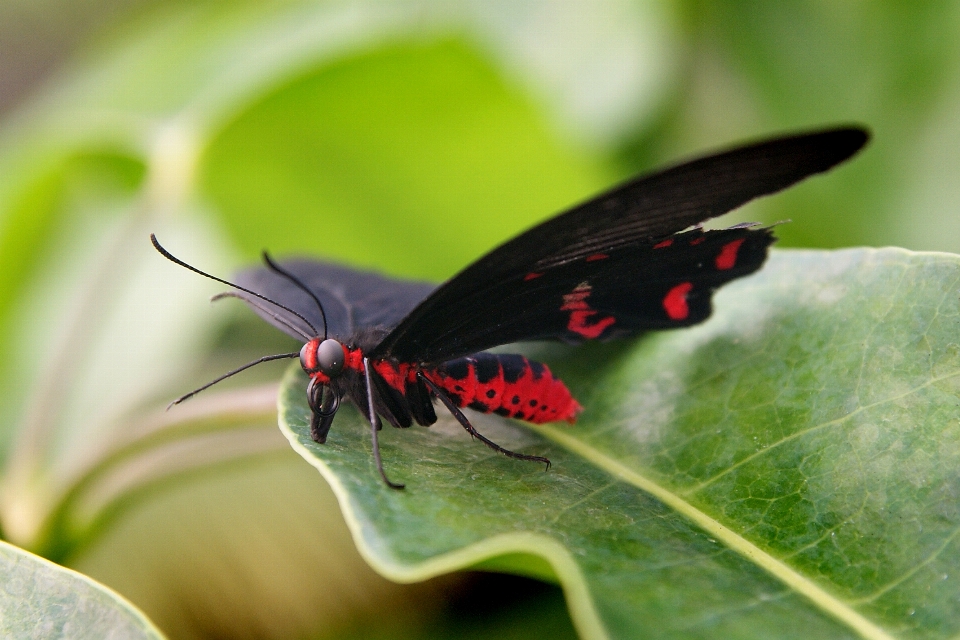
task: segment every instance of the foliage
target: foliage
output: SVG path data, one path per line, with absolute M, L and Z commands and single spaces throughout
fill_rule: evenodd
M 6 543 L 0 541 L 0 579 L 4 585 L 3 596 L 0 600 L 0 629 L 7 638 L 42 638 L 59 637 L 119 640 L 158 640 L 163 637 L 142 615 L 121 597 L 86 577 L 42 559 Z
M 383 452 L 391 475 L 409 485 L 402 493 L 377 484 L 366 428 L 358 412 L 339 422 L 324 447 L 311 442 L 302 371 L 291 367 L 281 396 L 282 420 L 292 445 L 318 467 L 337 493 L 362 552 L 382 574 L 411 581 L 478 564 L 560 580 L 579 630 L 589 637 L 869 637 L 922 637 L 951 633 L 957 614 L 958 446 L 957 407 L 960 354 L 955 332 L 960 315 L 960 259 L 890 250 L 851 250 L 839 252 L 778 252 L 758 276 L 729 285 L 718 294 L 716 314 L 702 326 L 660 334 L 635 344 L 568 350 L 553 361 L 588 407 L 575 427 L 550 425 L 538 428 L 540 439 L 502 420 L 484 419 L 484 430 L 511 448 L 553 459 L 550 472 L 501 457 L 471 440 L 455 425 L 382 434 Z
M 873 127 L 876 143 L 857 162 L 733 216 L 796 221 L 777 228 L 788 245 L 888 244 L 956 251 L 957 92 L 960 84 L 956 10 L 878 2 L 863 6 L 705 1 L 584 3 L 374 2 L 181 3 L 153 0 L 100 35 L 3 120 L 0 135 L 0 519 L 4 539 L 104 582 L 143 609 L 170 637 L 414 636 L 571 634 L 556 591 L 502 607 L 489 624 L 470 627 L 449 605 L 470 597 L 469 580 L 453 575 L 401 587 L 366 566 L 405 582 L 473 565 L 560 581 L 580 635 L 631 635 L 641 623 L 650 635 L 767 635 L 779 619 L 836 631 L 938 637 L 956 634 L 960 619 L 950 607 L 952 547 L 950 378 L 922 387 L 952 367 L 953 257 L 900 253 L 780 254 L 768 269 L 718 300 L 718 317 L 703 327 L 637 342 L 548 354 L 590 409 L 578 427 L 529 429 L 484 421 L 493 434 L 549 452 L 557 464 L 548 475 L 493 457 L 448 426 L 385 434 L 387 459 L 411 486 L 407 495 L 383 494 L 370 470 L 364 427 L 339 416 L 331 445 L 306 457 L 354 462 L 330 475 L 337 497 L 276 432 L 276 368 L 265 367 L 166 413 L 168 400 L 244 361 L 291 344 L 234 307 L 204 303 L 218 288 L 161 260 L 146 241 L 152 231 L 176 254 L 216 274 L 256 259 L 259 249 L 320 255 L 396 274 L 443 279 L 513 233 L 635 171 L 760 133 L 853 120 Z M 675 560 L 633 578 L 638 585 L 610 600 L 589 568 L 635 557 L 643 545 Z M 540 531 L 525 547 L 483 542 L 477 519 L 496 506 L 513 514 L 496 526 L 508 531 Z M 301 384 L 290 377 L 282 397 L 293 429 L 303 401 Z M 470 526 L 428 544 L 434 517 Z M 831 425 L 755 458 L 805 423 Z M 869 626 L 853 624 L 810 593 L 841 603 Z M 702 616 L 652 628 L 645 622 L 692 609 Z M 570 537 L 589 537 L 591 553 L 581 560 Z M 701 580 L 700 600 L 671 570 Z M 876 376 L 852 394 L 853 370 Z M 539 546 L 547 533 L 563 530 L 562 540 Z

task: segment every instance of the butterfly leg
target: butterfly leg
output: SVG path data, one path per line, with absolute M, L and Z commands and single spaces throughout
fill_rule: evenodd
M 426 377 L 422 372 L 418 372 L 418 376 L 442 402 L 450 412 L 471 436 L 478 439 L 492 449 L 508 457 L 546 464 L 546 470 L 550 470 L 551 462 L 546 457 L 523 454 L 511 451 L 490 440 L 478 432 L 459 408 L 447 394 L 437 385 Z
M 397 489 L 404 489 L 406 485 L 399 483 L 395 483 L 389 480 L 385 473 L 382 462 L 378 440 L 378 431 L 381 427 L 380 420 L 375 410 L 374 404 L 373 387 L 373 382 L 371 378 L 371 366 L 368 358 L 364 358 L 364 373 L 365 377 L 368 411 L 371 427 L 371 432 L 373 452 L 378 471 L 384 481 L 390 488 Z

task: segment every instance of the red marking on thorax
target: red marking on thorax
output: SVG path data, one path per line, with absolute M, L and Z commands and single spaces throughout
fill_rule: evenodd
M 560 307 L 560 311 L 571 311 L 567 327 L 568 330 L 590 339 L 597 339 L 608 327 L 617 321 L 613 316 L 607 316 L 588 322 L 599 312 L 590 307 L 587 301 L 593 290 L 588 283 L 584 282 L 578 285 L 571 293 L 563 295 L 564 304 Z
M 670 247 L 674 242 L 673 238 L 668 238 L 653 246 L 653 249 L 656 249 Z
M 545 365 L 540 365 L 542 369 L 538 376 L 525 358 L 525 365 L 522 374 L 511 383 L 506 380 L 501 366 L 499 373 L 483 384 L 478 381 L 474 364 L 469 362 L 467 376 L 460 378 L 453 378 L 433 369 L 424 369 L 423 374 L 445 391 L 458 406 L 467 407 L 486 413 L 496 413 L 538 424 L 562 420 L 573 423 L 582 408 L 572 396 L 563 382 L 555 377 Z
M 744 237 L 730 242 L 724 245 L 715 260 L 715 265 L 718 270 L 729 270 L 735 266 L 739 249 L 745 240 Z
M 364 372 L 363 360 L 364 356 L 360 348 L 355 348 L 352 349 L 344 346 L 345 356 L 345 363 L 344 367 L 351 369 L 360 373 Z
M 698 245 L 704 242 L 706 238 L 704 236 L 700 236 L 691 240 L 689 243 L 690 246 L 693 246 Z
M 609 255 L 600 253 L 590 255 L 586 258 L 586 262 L 590 262 L 602 260 L 609 258 Z
M 668 316 L 673 320 L 682 320 L 687 318 L 689 314 L 689 309 L 686 298 L 688 293 L 692 290 L 693 284 L 689 282 L 685 282 L 671 288 L 664 298 L 662 304 Z
M 529 281 L 542 276 L 544 274 L 542 273 L 531 272 L 527 274 L 526 274 L 524 278 L 524 281 Z

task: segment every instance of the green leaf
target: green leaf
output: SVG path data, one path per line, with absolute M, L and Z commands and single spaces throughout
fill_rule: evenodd
M 376 477 L 367 427 L 354 409 L 343 408 L 325 446 L 310 441 L 303 373 L 291 367 L 280 396 L 281 425 L 294 447 L 332 484 L 362 554 L 381 574 L 409 582 L 475 565 L 555 578 L 563 585 L 576 626 L 584 637 L 948 637 L 960 631 L 960 500 L 960 401 L 960 348 L 958 344 L 960 256 L 888 250 L 775 252 L 765 269 L 718 292 L 714 317 L 702 325 L 631 341 L 559 350 L 549 360 L 586 408 L 577 425 L 525 428 L 497 418 L 470 414 L 480 431 L 509 448 L 552 458 L 551 471 L 499 456 L 471 439 L 447 418 L 429 429 L 383 430 L 380 437 L 387 473 L 407 485 L 406 491 L 391 491 Z
M 131 640 L 142 639 L 163 639 L 162 635 L 142 613 L 116 593 L 85 576 L 59 566 L 4 542 L 0 542 L 0 583 L 3 587 L 0 603 L 0 635 L 6 638 L 76 638 Z

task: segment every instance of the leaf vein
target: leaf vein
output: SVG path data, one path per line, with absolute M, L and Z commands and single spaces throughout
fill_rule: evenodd
M 646 492 L 698 526 L 739 555 L 759 567 L 791 589 L 805 597 L 815 606 L 869 640 L 893 640 L 891 635 L 857 611 L 850 604 L 838 598 L 792 567 L 763 550 L 739 534 L 685 500 L 677 493 L 661 485 L 596 449 L 550 425 L 535 427 L 536 431 L 565 448 L 579 455 L 620 479 Z
M 865 411 L 893 402 L 903 399 L 939 382 L 960 376 L 960 370 L 936 378 L 932 378 L 921 384 L 898 395 L 889 397 L 866 405 L 862 405 L 845 415 L 823 423 L 806 428 L 784 437 L 773 443 L 731 465 L 722 471 L 698 484 L 680 491 L 680 495 L 688 496 L 697 493 L 708 486 L 737 469 L 783 445 L 804 436 L 826 428 L 840 424 Z

